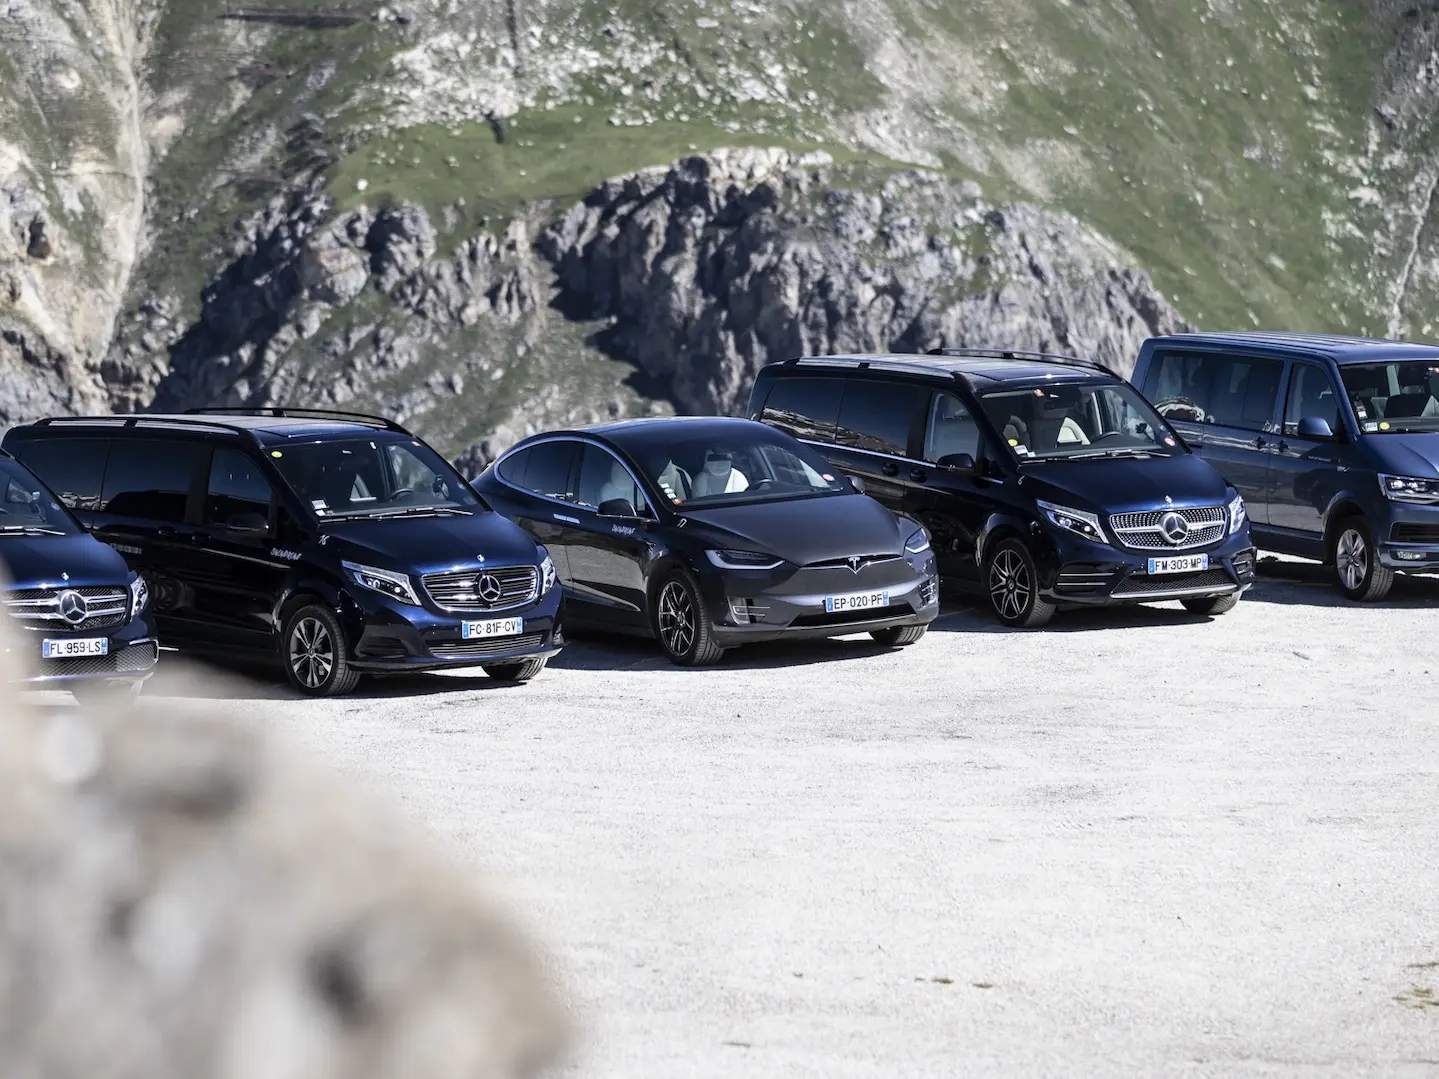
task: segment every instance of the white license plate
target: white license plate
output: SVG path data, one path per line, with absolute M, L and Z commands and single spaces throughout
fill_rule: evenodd
M 1208 556 L 1204 554 L 1196 555 L 1148 559 L 1148 574 L 1156 575 L 1201 571 L 1208 569 Z
M 107 638 L 85 638 L 83 639 L 47 639 L 42 641 L 42 657 L 46 659 L 97 656 L 107 655 L 109 642 Z
M 887 607 L 889 603 L 889 593 L 885 591 L 874 591 L 830 596 L 825 598 L 825 609 L 827 613 L 848 612 Z
M 462 627 L 462 638 L 467 639 L 489 638 L 518 635 L 523 632 L 523 617 L 510 618 L 481 621 L 465 622 Z

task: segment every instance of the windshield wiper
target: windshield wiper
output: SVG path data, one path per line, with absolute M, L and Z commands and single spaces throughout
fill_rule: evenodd
M 1157 451 L 1138 448 L 1114 448 L 1067 455 L 1063 457 L 1050 459 L 1063 460 L 1094 459 L 1110 457 L 1127 456 L 1147 457 L 1157 455 Z
M 0 534 L 25 535 L 44 535 L 63 536 L 68 534 L 62 531 L 35 525 L 0 525 Z
M 459 515 L 470 516 L 475 511 L 455 507 L 436 506 L 432 507 L 411 507 L 388 511 L 374 512 L 354 512 L 336 516 L 365 519 L 390 519 L 420 516 L 449 515 Z

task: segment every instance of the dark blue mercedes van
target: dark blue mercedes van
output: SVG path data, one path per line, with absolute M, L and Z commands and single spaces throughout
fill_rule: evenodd
M 1245 497 L 1257 546 L 1277 552 L 1322 561 L 1333 567 L 1335 585 L 1352 600 L 1377 601 L 1390 592 L 1396 571 L 1439 574 L 1439 346 L 1334 336 L 1244 332 L 1179 335 L 1150 339 L 1142 347 L 1133 379 L 1161 414 Z
M 84 532 L 55 495 L 32 472 L 0 450 L 0 561 L 6 580 L 0 599 L 18 629 L 24 682 L 35 687 L 68 689 L 82 700 L 135 695 L 155 668 L 159 649 L 149 620 L 147 583 L 114 550 Z

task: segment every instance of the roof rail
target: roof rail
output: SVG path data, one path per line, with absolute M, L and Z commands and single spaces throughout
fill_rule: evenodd
M 132 414 L 127 415 L 48 417 L 34 421 L 33 426 L 41 427 L 58 425 L 93 426 L 131 429 L 140 427 L 182 429 L 197 428 L 236 434 L 254 439 L 254 431 L 240 426 L 216 421 L 189 419 L 184 416 Z
M 227 415 L 287 418 L 345 420 L 371 426 L 376 426 L 390 431 L 412 436 L 411 432 L 393 420 L 365 413 L 288 406 L 284 407 L 220 407 L 187 409 L 184 415 Z
M 1120 377 L 1112 368 L 1099 362 L 1062 354 L 1003 349 L 967 348 L 935 348 L 927 351 L 925 355 L 963 358 L 965 357 L 1028 361 L 1075 367 L 1083 367 L 1098 370 Z

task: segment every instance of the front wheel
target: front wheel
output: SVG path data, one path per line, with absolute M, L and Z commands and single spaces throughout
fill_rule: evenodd
M 1197 615 L 1216 616 L 1229 612 L 1237 606 L 1240 597 L 1238 592 L 1225 595 L 1210 597 L 1199 597 L 1181 600 L 1182 606 L 1189 612 Z
M 665 578 L 658 589 L 653 614 L 653 627 L 655 634 L 671 661 L 680 666 L 701 666 L 716 663 L 725 651 L 714 639 L 710 617 L 702 595 L 692 576 L 683 570 L 676 570 Z
M 1377 545 L 1371 528 L 1363 517 L 1355 516 L 1342 521 L 1336 530 L 1331 555 L 1340 589 L 1349 599 L 1364 602 L 1376 602 L 1386 597 L 1394 583 L 1394 571 L 1380 563 Z
M 360 673 L 349 667 L 342 629 L 334 613 L 322 606 L 315 604 L 297 608 L 286 621 L 283 636 L 283 662 L 288 679 L 297 690 L 309 696 L 321 697 L 341 695 L 350 692 L 359 683 Z
M 1001 542 L 987 560 L 985 577 L 991 608 L 1001 623 L 1012 628 L 1038 628 L 1048 623 L 1056 611 L 1056 605 L 1045 600 L 1039 594 L 1038 575 L 1032 556 L 1023 542 L 1016 538 Z
M 889 647 L 904 647 L 918 642 L 925 634 L 928 627 L 924 624 L 915 626 L 903 626 L 871 631 L 870 635 L 877 643 Z
M 519 683 L 529 681 L 538 675 L 546 666 L 548 657 L 537 656 L 510 663 L 485 665 L 483 669 L 487 676 L 498 681 Z

